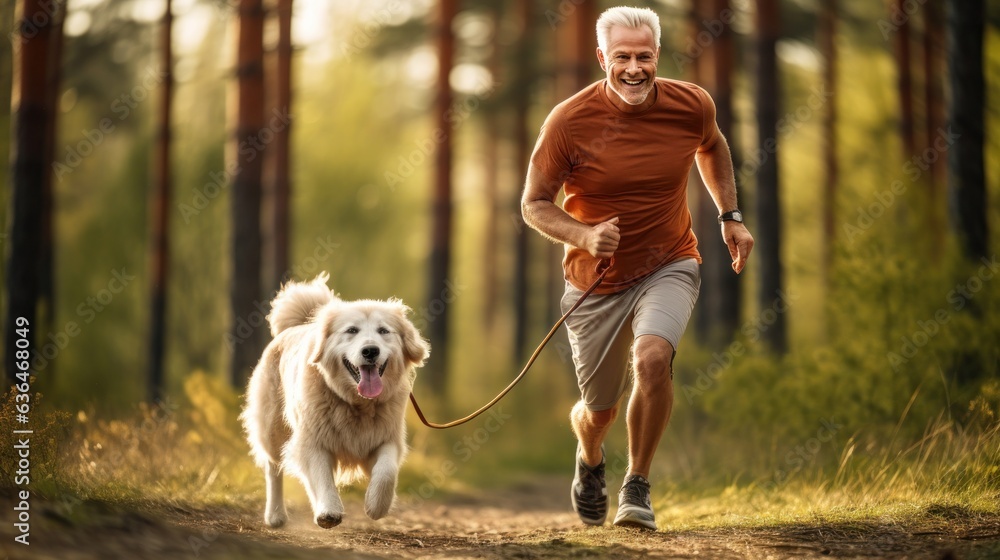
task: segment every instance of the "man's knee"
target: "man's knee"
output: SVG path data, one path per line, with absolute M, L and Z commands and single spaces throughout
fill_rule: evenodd
M 672 377 L 672 360 L 674 352 L 672 345 L 663 338 L 653 335 L 645 335 L 638 338 L 635 345 L 634 354 L 635 382 L 639 386 L 657 385 L 669 382 Z
M 579 401 L 574 408 L 574 416 L 580 415 L 588 424 L 596 426 L 605 426 L 615 421 L 620 407 L 618 403 L 613 407 L 609 409 L 595 411 L 588 408 L 583 401 Z
M 594 424 L 605 425 L 614 422 L 617 417 L 618 412 L 618 408 L 617 406 L 610 409 L 595 411 L 588 411 L 590 417 Z

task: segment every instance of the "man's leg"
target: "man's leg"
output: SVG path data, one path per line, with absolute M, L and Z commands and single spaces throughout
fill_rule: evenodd
M 605 462 L 603 454 L 602 443 L 617 415 L 618 402 L 610 409 L 599 411 L 591 411 L 582 399 L 574 407 L 571 413 L 571 424 L 579 442 L 575 463 L 574 478 L 571 488 L 571 501 L 574 510 L 586 525 L 603 525 L 607 518 L 608 506 L 608 499 L 605 478 Z
M 603 442 L 607 434 L 617 417 L 620 406 L 620 402 L 610 409 L 601 411 L 591 411 L 581 399 L 576 404 L 572 410 L 570 417 L 573 430 L 580 444 L 582 458 L 585 464 L 592 466 L 598 465 L 603 460 L 601 448 Z
M 629 470 L 619 494 L 619 505 L 614 524 L 656 530 L 655 515 L 652 508 L 648 476 L 654 453 L 669 419 L 673 398 L 671 375 L 671 359 L 673 355 L 673 346 L 665 339 L 656 335 L 641 335 L 635 340 L 634 357 L 634 385 L 627 412 L 627 421 L 629 444 Z
M 629 446 L 629 474 L 636 474 L 648 478 L 653 457 L 671 414 L 673 401 L 673 390 L 671 376 L 671 362 L 674 350 L 671 344 L 665 339 L 655 335 L 643 335 L 636 338 L 634 350 L 634 384 L 627 411 L 627 422 Z
M 589 297 L 566 322 L 581 398 L 570 414 L 571 425 L 579 444 L 574 457 L 574 478 L 571 487 L 571 504 L 583 523 L 590 525 L 601 525 L 606 521 L 609 503 L 605 477 L 605 464 L 601 445 L 617 415 L 627 383 L 627 365 L 634 335 L 628 324 L 632 317 L 631 304 L 622 303 L 622 296 L 616 294 Z M 582 292 L 568 285 L 562 302 L 563 313 L 582 296 Z

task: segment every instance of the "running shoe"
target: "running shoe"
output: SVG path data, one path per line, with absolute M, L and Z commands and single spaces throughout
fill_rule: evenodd
M 590 525 L 603 525 L 607 518 L 608 504 L 608 499 L 605 481 L 605 470 L 604 447 L 601 448 L 602 456 L 601 462 L 597 466 L 591 467 L 586 465 L 582 460 L 579 446 L 577 447 L 575 475 L 571 490 L 571 499 L 573 507 L 583 523 Z
M 614 523 L 615 526 L 624 526 L 641 528 L 653 530 L 657 529 L 654 512 L 651 506 L 650 491 L 650 483 L 646 478 L 640 475 L 628 475 L 625 480 L 619 494 L 619 505 Z

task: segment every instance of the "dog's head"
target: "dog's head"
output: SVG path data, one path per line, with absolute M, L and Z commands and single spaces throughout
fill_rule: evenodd
M 355 396 L 371 399 L 393 395 L 401 391 L 410 392 L 411 381 L 408 373 L 412 368 L 422 366 L 429 353 L 429 346 L 406 316 L 410 309 L 398 300 L 382 301 L 364 300 L 352 302 L 334 301 L 320 309 L 314 320 L 319 338 L 310 361 L 321 370 L 329 386 L 343 398 L 350 401 Z

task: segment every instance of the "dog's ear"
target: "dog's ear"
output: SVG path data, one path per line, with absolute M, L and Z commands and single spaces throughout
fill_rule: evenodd
M 402 340 L 404 360 L 409 364 L 418 367 L 423 366 L 425 361 L 429 357 L 430 347 L 429 343 L 422 338 L 419 332 L 407 316 L 410 308 L 397 299 L 390 302 L 396 305 L 397 321 L 397 328 Z
M 322 365 L 327 347 L 327 341 L 332 334 L 333 321 L 335 313 L 329 306 L 319 311 L 314 319 L 317 329 L 317 336 L 315 342 L 316 347 L 309 361 L 310 364 L 319 366 Z

